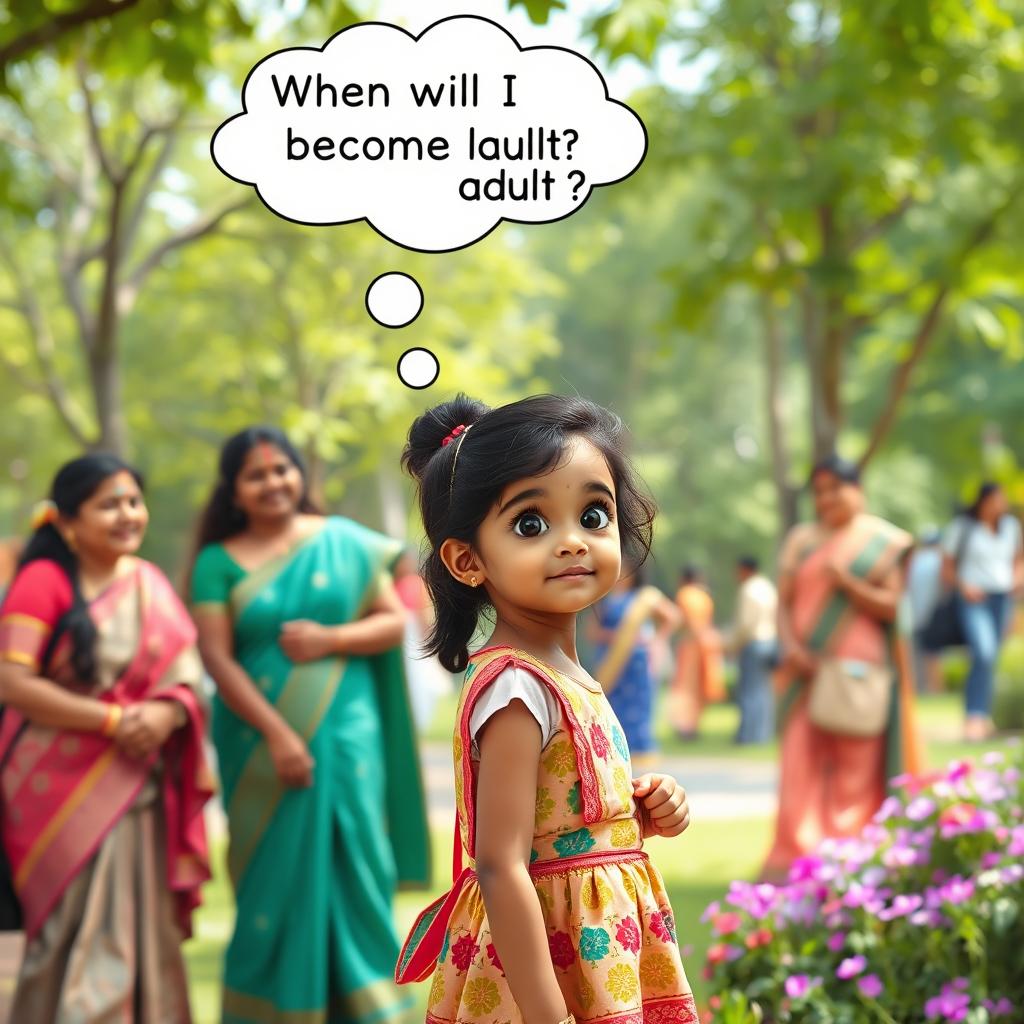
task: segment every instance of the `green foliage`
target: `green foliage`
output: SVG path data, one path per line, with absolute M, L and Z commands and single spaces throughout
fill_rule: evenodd
M 562 0 L 509 0 L 508 6 L 510 10 L 519 7 L 523 7 L 534 24 L 546 24 L 553 11 L 566 9 L 566 3 Z
M 1018 635 L 1010 638 L 1007 642 L 1001 655 L 994 698 L 993 717 L 998 729 L 1024 731 L 1024 638 Z

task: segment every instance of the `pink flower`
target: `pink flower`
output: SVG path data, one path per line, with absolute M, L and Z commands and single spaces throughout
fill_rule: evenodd
M 787 995 L 793 999 L 799 999 L 803 998 L 814 988 L 821 984 L 821 977 L 812 978 L 805 974 L 800 974 L 791 976 L 786 979 L 784 987 Z
M 836 971 L 836 976 L 844 981 L 855 977 L 863 972 L 867 965 L 867 961 L 865 957 L 861 955 L 856 956 L 844 959 L 839 965 Z
M 906 816 L 913 821 L 921 821 L 931 816 L 936 809 L 936 803 L 928 797 L 920 796 L 911 801 L 906 810 Z
M 493 943 L 487 945 L 486 950 L 487 955 L 493 965 L 501 972 L 504 977 L 505 973 L 500 960 L 500 959 Z
M 635 952 L 639 951 L 641 943 L 641 934 L 636 921 L 629 917 L 625 917 L 618 925 L 616 929 L 616 937 L 624 949 L 630 952 Z
M 742 948 L 727 944 L 719 943 L 709 947 L 707 954 L 707 960 L 709 964 L 715 964 L 723 962 L 730 962 L 740 958 L 743 954 Z
M 772 940 L 773 934 L 770 930 L 762 928 L 754 931 L 747 935 L 745 942 L 747 949 L 754 950 L 764 945 L 768 945 Z
M 663 912 L 656 912 L 650 916 L 649 926 L 652 933 L 664 942 L 673 942 L 674 938 L 670 929 L 666 924 L 665 920 L 665 916 Z
M 601 726 L 595 723 L 591 727 L 590 732 L 591 744 L 595 754 L 602 759 L 607 760 L 609 752 L 609 745 L 608 740 Z
M 480 948 L 470 935 L 463 935 L 451 948 L 451 958 L 459 971 L 468 971 Z
M 838 952 L 844 948 L 846 937 L 844 933 L 839 932 L 830 936 L 827 941 L 827 947 L 832 952 Z
M 741 916 L 734 912 L 726 912 L 716 915 L 712 921 L 712 928 L 720 935 L 727 935 L 739 929 L 743 922 Z
M 570 935 L 564 932 L 555 932 L 549 938 L 549 949 L 554 966 L 565 969 L 571 966 L 576 961 L 576 953 Z
M 875 999 L 882 993 L 884 986 L 876 974 L 870 974 L 858 979 L 857 984 L 860 991 L 865 997 Z
M 955 1022 L 965 1020 L 970 1006 L 970 998 L 965 991 L 968 986 L 968 979 L 960 978 L 943 986 L 940 995 L 933 997 L 926 1001 L 924 1011 L 927 1019 L 942 1019 Z

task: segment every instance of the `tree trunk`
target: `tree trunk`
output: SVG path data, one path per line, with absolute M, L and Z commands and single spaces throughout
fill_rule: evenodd
M 786 427 L 782 383 L 782 342 L 778 319 L 770 292 L 761 291 L 761 297 L 763 335 L 765 348 L 766 382 L 765 396 L 773 480 L 776 491 L 780 541 L 797 521 L 797 490 L 790 482 L 790 460 L 786 440 Z
M 121 237 L 124 194 L 123 185 L 115 184 L 112 190 L 110 211 L 103 251 L 104 274 L 95 330 L 89 354 L 90 378 L 99 428 L 99 434 L 94 448 L 124 456 L 126 443 L 122 406 L 122 385 L 119 358 L 118 342 L 120 313 L 117 302 L 118 283 L 123 255 L 121 248 Z

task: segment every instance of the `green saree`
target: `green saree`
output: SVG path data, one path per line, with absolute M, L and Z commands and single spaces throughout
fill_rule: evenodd
M 290 553 L 248 574 L 218 545 L 208 546 L 198 557 L 193 582 L 193 605 L 223 605 L 234 623 L 235 659 L 307 744 L 316 766 L 310 789 L 287 789 L 279 783 L 263 738 L 217 699 L 212 724 L 230 830 L 229 869 L 236 895 L 237 920 L 225 961 L 223 1024 L 324 1024 L 335 1021 L 370 1023 L 402 1019 L 414 1001 L 391 982 L 399 948 L 392 921 L 392 898 L 397 885 L 426 885 L 429 880 L 429 846 L 424 800 L 400 648 L 372 657 L 335 657 L 293 665 L 277 643 L 283 623 L 300 618 L 334 625 L 358 619 L 374 597 L 401 545 L 346 519 L 330 517 L 319 532 L 299 543 Z

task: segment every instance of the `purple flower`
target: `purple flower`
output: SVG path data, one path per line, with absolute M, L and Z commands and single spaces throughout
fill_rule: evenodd
M 814 988 L 820 985 L 822 981 L 821 977 L 816 977 L 812 978 L 805 974 L 800 974 L 791 976 L 786 979 L 784 987 L 787 995 L 792 999 L 799 999 L 803 998 Z
M 952 1022 L 962 1021 L 966 1019 L 970 1005 L 970 997 L 965 991 L 969 984 L 967 979 L 959 978 L 943 986 L 940 995 L 933 997 L 926 1001 L 924 1009 L 927 1020 L 940 1019 Z
M 827 941 L 827 946 L 830 951 L 835 953 L 841 951 L 845 945 L 846 937 L 844 933 L 839 932 L 830 936 Z
M 868 998 L 875 999 L 882 993 L 884 986 L 876 974 L 870 974 L 858 979 L 857 984 L 861 994 Z
M 836 971 L 836 976 L 844 981 L 855 977 L 863 972 L 867 965 L 867 959 L 861 955 L 856 956 L 845 959 L 840 963 Z
M 881 823 L 898 814 L 903 810 L 903 804 L 896 796 L 889 796 L 884 801 L 872 819 L 876 823 Z
M 993 1017 L 1008 1016 L 1012 1013 L 1014 1008 L 1012 1003 L 1007 997 L 1001 997 L 997 1002 L 989 999 L 984 1000 L 982 1004 L 989 1012 Z
M 933 800 L 925 796 L 921 796 L 914 799 L 908 806 L 906 810 L 906 816 L 913 821 L 921 821 L 929 817 L 935 812 L 937 805 Z
M 894 898 L 890 907 L 879 912 L 878 916 L 880 920 L 890 921 L 900 917 L 905 917 L 915 912 L 922 906 L 924 899 L 920 894 L 899 894 Z

